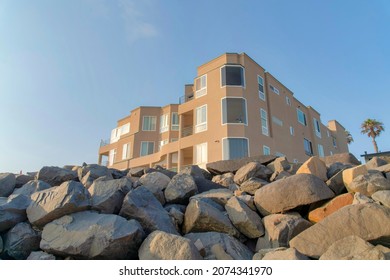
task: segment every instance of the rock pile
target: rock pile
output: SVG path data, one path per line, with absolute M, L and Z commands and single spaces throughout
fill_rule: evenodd
M 177 173 L 159 167 L 121 171 L 94 164 L 80 166 L 44 167 L 36 173 L 35 177 L 5 173 L 0 173 L 0 259 L 52 260 L 57 259 L 123 259 L 160 260 L 183 259 L 255 260 L 288 259 L 292 260 L 325 259 L 390 259 L 390 163 L 383 159 L 376 158 L 362 166 L 351 154 L 341 154 L 321 159 L 314 156 L 301 165 L 289 163 L 286 158 L 263 156 L 210 163 L 205 171 L 196 166 L 190 166 Z

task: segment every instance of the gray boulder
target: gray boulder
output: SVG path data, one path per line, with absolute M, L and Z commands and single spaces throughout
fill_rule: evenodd
M 286 157 L 278 157 L 272 162 L 266 166 L 274 172 L 276 172 L 280 173 L 284 171 L 288 171 L 290 168 L 290 164 L 287 159 Z
M 334 163 L 339 162 L 343 164 L 353 165 L 353 166 L 362 164 L 361 163 L 358 159 L 357 161 L 356 157 L 353 154 L 349 153 L 338 153 L 340 154 L 336 154 L 322 158 L 327 166 L 331 166 Z
M 193 199 L 203 199 L 203 198 L 212 200 L 213 201 L 224 207 L 228 200 L 233 196 L 233 192 L 231 190 L 224 188 L 222 189 L 218 189 L 212 190 L 195 195 L 190 198 Z
M 25 222 L 23 222 L 16 225 L 11 229 L 9 230 L 5 236 L 4 248 L 4 252 L 5 252 L 11 257 L 18 260 L 24 260 L 29 256 L 31 252 L 39 249 L 40 239 L 40 234 L 32 228 L 30 224 Z
M 206 179 L 199 177 L 194 177 L 194 179 L 198 189 L 198 193 L 201 193 L 216 189 L 220 189 L 224 188 L 224 187 L 207 179 Z
M 357 236 L 352 235 L 338 240 L 332 244 L 320 258 L 320 260 L 385 260 L 385 254 L 375 247 L 361 238 Z
M 154 172 L 158 172 L 163 174 L 167 176 L 171 179 L 178 173 L 170 170 L 168 170 L 162 167 L 157 165 L 155 168 L 145 168 L 144 172 L 145 174 Z
M 326 185 L 337 195 L 344 193 L 346 190 L 343 179 L 343 170 L 341 170 L 333 176 L 327 181 L 326 180 Z
M 142 185 L 149 186 L 155 186 L 159 189 L 163 191 L 168 185 L 171 179 L 166 175 L 160 172 L 153 172 L 151 173 L 147 173 L 140 178 L 139 181 Z
M 240 185 L 249 179 L 253 177 L 258 178 L 265 180 L 269 180 L 267 179 L 273 174 L 272 170 L 263 165 L 259 162 L 250 162 L 239 169 L 236 173 L 234 177 L 234 182 L 239 185 Z
M 11 195 L 9 198 L 0 197 L 0 232 L 5 231 L 13 227 L 17 224 L 26 220 L 27 219 L 26 210 L 29 205 L 31 201 L 29 198 L 23 195 Z
M 293 209 L 299 206 L 306 205 L 322 200 L 334 197 L 334 193 L 330 190 L 322 180 L 315 176 L 310 174 L 298 174 L 273 182 L 263 187 L 256 191 L 254 200 L 257 208 L 260 213 L 265 216 L 271 213 L 278 213 Z
M 192 241 L 186 238 L 176 235 L 171 234 L 161 231 L 154 231 L 144 240 L 139 250 L 139 259 L 142 260 L 199 260 L 203 259 L 194 245 Z
M 0 255 L 2 253 L 3 249 L 3 242 L 1 236 L 0 237 Z
M 225 208 L 228 214 L 229 218 L 232 222 L 235 227 L 243 234 L 249 238 L 258 238 L 264 234 L 264 228 L 261 219 L 257 213 L 249 208 L 246 204 L 235 197 L 231 197 L 225 206 Z
M 55 187 L 32 194 L 31 197 L 32 202 L 27 209 L 27 216 L 31 224 L 41 227 L 48 223 L 65 215 L 86 210 L 91 206 L 91 197 L 88 191 L 81 183 L 73 181 L 63 182 L 60 186 Z
M 0 197 L 8 197 L 14 191 L 16 182 L 15 175 L 11 173 L 0 173 Z
M 258 252 L 253 256 L 253 260 L 308 260 L 310 259 L 306 256 L 302 254 L 295 249 L 294 248 L 290 248 L 278 247 L 280 248 L 270 249 L 265 249 L 261 250 Z
M 71 180 L 77 180 L 77 173 L 74 171 L 54 166 L 45 166 L 41 168 L 37 174 L 35 179 L 43 181 L 49 184 L 54 187 L 54 186 L 58 186 L 60 185 L 64 182 Z
M 101 177 L 103 177 L 107 180 L 109 180 L 113 179 L 112 173 L 111 172 L 106 166 L 102 166 L 97 164 L 83 164 L 83 166 L 79 168 L 78 168 L 77 172 L 79 180 L 86 188 L 88 188 L 92 185 L 95 180 Z
M 383 205 L 389 208 L 390 208 L 390 190 L 386 190 L 382 191 L 378 191 L 376 192 L 372 195 L 372 199 L 379 202 Z
M 388 163 L 387 161 L 381 158 L 377 157 L 374 157 L 366 163 L 366 166 L 368 170 L 377 168 L 381 166 L 387 165 Z
M 230 235 L 238 237 L 239 233 L 227 216 L 225 212 L 223 212 L 209 204 L 204 201 L 192 198 L 186 209 L 183 227 L 183 233 L 196 232 L 207 232 L 212 231 L 226 233 Z
M 274 172 L 271 176 L 269 180 L 271 182 L 285 178 L 290 176 L 293 175 L 286 171 L 282 171 L 280 172 Z
M 240 189 L 240 190 L 249 194 L 254 195 L 257 190 L 266 185 L 269 184 L 268 182 L 262 179 L 251 177 L 253 178 L 250 178 L 241 184 Z
M 223 160 L 210 163 L 206 164 L 206 169 L 213 175 L 219 175 L 230 172 L 235 173 L 242 167 L 248 163 L 256 161 L 263 165 L 266 165 L 275 160 L 276 158 L 275 156 L 267 155 L 260 155 L 262 156 L 245 157 L 245 158 L 230 160 Z
M 132 181 L 128 178 L 124 177 L 124 178 L 105 181 L 96 180 L 88 190 L 91 196 L 92 209 L 100 212 L 106 214 L 118 214 L 122 206 L 123 200 L 126 195 L 132 188 Z
M 70 256 L 77 259 L 109 259 L 113 260 L 124 259 L 133 259 L 137 258 L 138 250 L 143 240 L 145 235 L 140 224 L 134 220 L 127 220 L 120 216 L 109 214 L 101 214 L 91 211 L 84 211 L 61 217 L 48 224 L 43 228 L 40 246 L 42 250 L 52 254 L 66 257 Z
M 33 251 L 27 258 L 27 260 L 56 260 L 55 256 L 51 254 L 49 254 L 43 251 Z
M 335 175 L 341 171 L 345 169 L 353 167 L 351 166 L 353 165 L 344 164 L 339 162 L 335 162 L 328 167 L 327 172 L 327 176 L 328 178 L 332 178 Z
M 197 246 L 198 250 L 203 248 L 204 252 L 204 259 L 213 260 L 219 259 L 215 254 L 215 250 L 216 249 L 212 250 L 216 244 L 220 244 L 226 254 L 235 260 L 251 260 L 253 255 L 252 251 L 249 250 L 245 245 L 240 242 L 235 238 L 229 235 L 224 233 L 214 232 L 205 232 L 203 233 L 190 233 L 185 235 L 184 237 L 189 239 Z
M 192 176 L 187 174 L 178 174 L 173 177 L 164 191 L 165 197 L 167 203 L 188 204 L 189 198 L 198 193 L 198 189 L 197 191 L 197 186 Z
M 182 169 L 179 174 L 184 174 L 191 175 L 193 177 L 205 178 L 204 173 L 201 168 L 197 165 L 189 165 L 191 166 L 187 166 Z
M 234 174 L 232 173 L 224 173 L 226 174 L 218 175 L 213 176 L 212 181 L 216 183 L 225 187 L 229 187 L 231 185 L 235 183 L 234 180 Z
M 132 190 L 125 196 L 119 215 L 129 219 L 134 219 L 138 220 L 147 234 L 148 234 L 156 230 L 164 231 L 168 233 L 178 234 L 175 226 L 168 213 L 161 204 L 149 190 L 142 186 Z
M 314 258 L 319 258 L 332 244 L 338 240 L 351 235 L 356 235 L 366 241 L 369 241 L 387 246 L 390 244 L 390 209 L 373 203 L 366 203 L 347 206 L 344 207 L 299 234 L 290 241 L 290 247 L 296 248 L 300 252 L 307 256 Z
M 127 177 L 142 177 L 144 174 L 144 168 L 142 167 L 134 167 L 136 168 L 131 168 L 128 172 Z
M 34 193 L 40 191 L 48 189 L 52 187 L 51 185 L 43 181 L 37 180 L 31 180 L 25 184 L 20 188 L 15 189 L 12 194 L 14 195 L 21 194 L 26 196 L 29 197 Z
M 32 180 L 34 180 L 34 176 L 22 174 L 20 174 L 15 176 L 15 187 L 16 189 L 21 187 L 25 184 Z
M 357 192 L 367 196 L 371 196 L 374 193 L 381 190 L 390 190 L 390 180 L 386 179 L 381 173 L 370 173 L 372 174 L 360 175 L 353 179 L 353 180 L 347 187 L 348 191 L 356 193 Z

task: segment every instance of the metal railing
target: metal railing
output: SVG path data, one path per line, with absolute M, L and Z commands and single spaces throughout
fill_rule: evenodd
M 103 138 L 100 142 L 100 147 L 102 147 L 110 144 L 110 139 L 106 139 L 104 140 Z
M 186 126 L 188 127 L 184 127 L 181 132 L 181 137 L 184 137 L 192 135 L 194 130 L 194 126 Z
M 182 104 L 187 102 L 193 99 L 194 99 L 194 95 L 193 94 L 188 96 L 185 95 L 180 97 L 179 100 L 179 104 Z

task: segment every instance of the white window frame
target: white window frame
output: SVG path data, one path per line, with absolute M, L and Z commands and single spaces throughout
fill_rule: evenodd
M 313 146 L 312 142 L 308 139 L 304 138 L 304 149 L 305 154 L 309 156 L 313 156 Z M 306 141 L 310 144 L 309 146 L 311 150 L 312 151 L 307 151 L 305 148 L 306 148 L 306 144 L 305 146 Z
M 277 125 L 282 127 L 283 125 L 283 121 L 276 117 L 277 116 L 272 116 L 272 122 L 276 124 Z
M 198 98 L 207 94 L 207 74 L 205 74 L 195 79 L 195 98 Z M 199 79 L 200 87 L 199 89 L 196 89 L 197 82 Z
M 143 116 L 142 127 L 142 131 L 156 131 L 157 125 L 157 117 L 155 116 Z M 149 129 L 145 129 L 145 120 L 146 118 L 150 118 L 150 122 L 151 128 Z M 154 120 L 154 123 L 151 121 Z
M 195 133 L 204 132 L 202 131 L 207 131 L 207 121 L 208 117 L 207 114 L 207 104 L 201 106 L 196 108 L 195 111 Z M 205 109 L 205 121 L 201 122 L 199 122 L 199 116 L 198 112 L 203 110 L 204 107 Z
M 241 97 L 223 97 L 225 98 L 221 98 L 221 124 L 224 125 L 243 125 L 248 126 L 248 116 L 247 101 L 245 98 Z M 224 123 L 223 112 L 224 114 L 224 105 L 223 107 L 224 102 L 222 101 L 225 99 L 240 99 L 244 100 L 245 106 L 245 118 L 246 122 L 229 123 L 229 122 Z M 227 108 L 226 109 L 227 111 Z
M 245 90 L 246 86 L 245 71 L 245 69 L 242 65 L 234 64 L 226 64 L 220 67 L 220 84 L 221 88 L 226 87 L 237 87 L 244 88 Z M 239 67 L 243 69 L 243 85 L 223 85 L 222 82 L 222 69 L 225 67 Z
M 317 145 L 318 151 L 318 156 L 321 157 L 325 157 L 324 149 L 323 145 L 319 144 Z
M 257 76 L 258 80 L 258 88 L 259 98 L 264 101 L 266 100 L 265 89 L 264 85 L 264 81 L 263 77 L 262 77 L 259 75 Z M 263 90 L 262 92 L 260 89 L 260 85 L 262 86 Z M 260 82 L 261 80 L 261 84 Z
M 298 108 L 297 109 L 297 119 L 299 123 L 305 126 L 307 126 L 307 120 L 306 115 L 303 111 Z M 304 118 L 304 122 L 301 122 L 301 121 L 299 117 L 300 113 L 299 115 L 300 112 L 302 114 Z
M 179 129 L 179 116 L 178 112 L 172 112 L 171 119 L 171 130 L 174 131 L 178 131 Z M 173 122 L 175 118 L 174 119 L 174 115 L 177 116 L 177 124 L 174 124 Z
M 250 157 L 250 143 L 249 138 L 245 137 L 226 137 L 222 138 L 222 156 L 223 160 L 229 160 L 225 158 L 224 147 L 225 149 L 224 140 L 227 139 L 245 139 L 247 140 L 248 152 L 248 157 Z
M 272 91 L 278 95 L 280 95 L 280 93 L 278 89 L 274 86 L 270 84 L 269 86 Z
M 109 151 L 109 156 L 108 165 L 111 166 L 116 162 L 116 157 L 117 149 L 113 149 Z
M 292 106 L 291 101 L 291 100 L 287 95 L 286 98 L 286 103 L 288 106 Z
M 290 126 L 290 134 L 291 136 L 295 136 L 295 130 L 293 126 Z
M 168 139 L 164 139 L 160 141 L 159 142 L 158 150 L 160 151 L 163 146 L 169 143 Z
M 321 134 L 320 123 L 316 118 L 313 118 L 313 124 L 315 133 L 318 138 L 321 138 Z
M 263 155 L 271 155 L 271 150 L 268 146 L 264 145 L 263 146 Z
M 160 116 L 160 133 L 162 133 L 168 131 L 169 131 L 169 114 L 164 114 Z
M 261 130 L 263 135 L 268 136 L 269 136 L 269 129 L 268 118 L 267 111 L 261 108 L 260 109 L 261 124 L 262 130 Z
M 330 134 L 329 130 L 325 130 L 327 131 L 327 136 L 329 139 L 330 135 Z
M 198 165 L 202 165 L 207 163 L 208 161 L 208 146 L 207 142 L 205 142 L 194 146 L 194 164 Z
M 154 153 L 155 149 L 155 145 L 154 141 L 141 141 L 140 148 L 140 157 L 149 155 Z M 148 144 L 152 143 L 153 145 L 153 152 L 149 154 L 142 154 L 142 148 L 144 143 L 148 143 Z

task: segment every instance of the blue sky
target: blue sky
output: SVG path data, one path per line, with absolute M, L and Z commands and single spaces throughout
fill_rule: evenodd
M 210 0 L 191 1 L 173 0 L 69 0 L 65 1 L 35 0 L 0 0 L 0 172 L 34 171 L 45 165 L 57 165 L 91 163 L 97 162 L 100 139 L 108 138 L 118 119 L 127 115 L 131 109 L 143 105 L 163 105 L 176 102 L 183 93 L 184 84 L 191 83 L 196 75 L 196 67 L 226 52 L 245 52 L 292 90 L 299 100 L 319 111 L 323 123 L 336 118 L 352 133 L 355 141 L 349 150 L 358 157 L 365 151 L 373 152 L 373 146 L 368 136 L 360 134 L 360 125 L 367 117 L 383 121 L 386 129 L 390 123 L 389 101 L 390 87 L 390 2 L 385 0 L 362 1 L 358 0 L 344 0 L 314 1 L 310 0 L 282 1 L 248 0 L 244 1 Z M 390 132 L 385 131 L 377 140 L 380 151 L 390 151 Z

